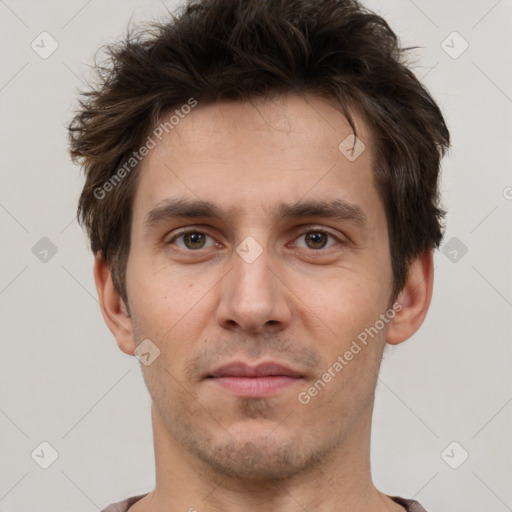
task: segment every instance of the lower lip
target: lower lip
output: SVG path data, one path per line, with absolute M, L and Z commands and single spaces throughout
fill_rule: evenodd
M 226 390 L 238 396 L 251 397 L 262 397 L 271 395 L 295 383 L 302 379 L 288 376 L 266 376 L 264 377 L 221 377 L 211 378 L 210 380 Z

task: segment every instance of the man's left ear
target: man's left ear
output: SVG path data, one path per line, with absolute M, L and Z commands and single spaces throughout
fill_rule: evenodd
M 401 309 L 396 314 L 390 324 L 386 338 L 386 342 L 391 345 L 396 345 L 401 343 L 409 338 L 417 331 L 424 321 L 430 305 L 433 287 L 433 257 L 432 250 L 428 250 L 416 259 L 410 264 L 406 283 L 395 302 L 401 305 Z

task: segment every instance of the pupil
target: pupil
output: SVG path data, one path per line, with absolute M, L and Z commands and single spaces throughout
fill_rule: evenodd
M 320 245 L 320 248 L 324 247 L 326 242 L 325 237 L 326 237 L 325 233 L 321 233 L 317 232 L 318 233 L 312 233 L 308 234 L 309 240 L 313 242 L 314 248 L 319 248 L 318 245 Z
M 191 246 L 192 244 L 193 248 L 202 247 L 203 244 L 204 246 L 204 238 L 202 234 L 198 233 L 190 233 L 185 235 L 185 239 L 188 241 L 191 241 Z

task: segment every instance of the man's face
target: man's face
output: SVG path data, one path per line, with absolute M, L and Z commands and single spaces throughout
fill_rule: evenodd
M 165 428 L 167 440 L 222 473 L 250 478 L 274 478 L 290 476 L 318 462 L 323 456 L 368 434 L 376 380 L 388 323 L 363 344 L 357 336 L 372 326 L 389 307 L 392 279 L 387 227 L 383 205 L 373 183 L 371 138 L 360 123 L 358 129 L 366 150 L 352 162 L 338 147 L 352 131 L 342 114 L 317 97 L 284 96 L 253 105 L 241 102 L 229 102 L 195 107 L 144 159 L 134 203 L 130 253 L 127 268 L 127 292 L 136 343 L 148 338 L 161 352 L 152 364 L 142 367 L 158 421 Z M 216 369 L 227 364 L 238 362 L 253 366 L 271 360 L 291 369 L 295 376 L 237 377 Z M 177 209 L 165 207 L 179 200 L 183 203 L 210 202 L 218 211 L 220 216 L 173 216 Z M 306 208 L 292 208 L 304 203 L 338 205 L 337 217 Z M 330 376 L 313 391 L 307 391 L 331 368 Z M 352 347 L 352 359 L 342 356 Z M 334 364 L 343 357 L 342 370 Z

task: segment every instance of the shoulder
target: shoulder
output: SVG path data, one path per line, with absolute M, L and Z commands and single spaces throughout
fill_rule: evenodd
M 114 503 L 105 508 L 100 512 L 127 512 L 130 507 L 135 503 L 148 494 L 141 494 L 143 495 L 134 496 L 126 499 L 120 502 Z
M 391 499 L 405 508 L 407 512 L 427 512 L 422 506 L 420 503 L 414 500 L 410 499 L 406 499 L 396 496 L 389 496 Z

